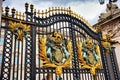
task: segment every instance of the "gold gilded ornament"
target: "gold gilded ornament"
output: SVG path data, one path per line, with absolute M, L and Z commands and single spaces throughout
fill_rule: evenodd
M 81 64 L 81 67 L 86 69 L 90 69 L 90 73 L 94 75 L 96 75 L 96 74 L 95 70 L 101 67 L 100 62 L 100 52 L 98 44 L 95 44 L 93 43 L 91 38 L 87 38 L 85 42 L 83 43 L 77 43 L 77 48 L 78 56 L 78 60 Z
M 112 40 L 109 34 L 103 34 L 102 37 L 102 41 L 101 39 L 102 43 L 102 44 L 104 48 L 106 53 L 110 53 L 111 51 L 111 44 Z
M 42 36 L 44 37 L 40 37 L 40 52 L 39 56 L 40 54 L 40 59 L 42 59 L 44 64 L 43 67 L 50 68 L 55 68 L 55 71 L 58 76 L 61 76 L 62 72 L 62 68 L 70 67 L 70 63 L 72 59 L 72 46 L 71 41 L 64 38 L 61 34 L 56 31 L 51 35 L 47 36 L 49 37 Z
M 28 26 L 24 24 L 20 23 L 22 22 L 18 23 L 10 21 L 9 21 L 9 25 L 7 26 L 9 26 L 9 30 L 14 34 L 16 39 L 20 41 L 22 41 L 24 36 L 25 38 L 26 36 L 29 32 L 30 30 L 30 26 Z

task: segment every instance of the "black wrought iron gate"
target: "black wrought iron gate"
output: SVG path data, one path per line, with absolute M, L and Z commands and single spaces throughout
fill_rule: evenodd
M 5 14 L 3 11 L 2 20 L 2 27 L 1 31 L 2 31 L 1 39 L 3 36 L 4 40 L 4 44 L 3 48 L 1 72 L 0 76 L 0 80 L 58 80 L 58 75 L 56 75 L 55 68 L 44 68 L 43 65 L 44 65 L 42 60 L 41 60 L 39 56 L 40 50 L 39 51 L 40 45 L 40 43 L 39 38 L 46 35 L 47 36 L 53 34 L 54 30 L 62 34 L 62 37 L 63 35 L 65 39 L 70 39 L 72 43 L 72 60 L 70 61 L 70 65 L 72 65 L 68 68 L 63 68 L 62 70 L 63 72 L 60 79 L 59 80 L 120 80 L 117 68 L 118 70 L 116 63 L 114 49 L 113 49 L 111 54 L 109 55 L 104 53 L 104 51 L 101 42 L 101 38 L 102 34 L 99 32 L 94 31 L 94 29 L 90 26 L 88 22 L 80 16 L 72 11 L 71 10 L 70 8 L 49 8 L 49 10 L 39 12 L 41 11 L 37 10 L 39 11 L 34 10 L 33 5 L 30 5 L 30 11 L 28 10 L 29 6 L 26 2 L 25 7 L 25 15 L 21 13 L 19 13 L 13 9 L 11 10 L 12 14 L 10 16 L 9 12 L 9 8 L 5 6 Z M 100 61 L 101 65 L 100 69 L 96 69 L 96 74 L 95 76 L 90 73 L 89 69 L 85 69 L 81 68 L 81 65 L 78 60 L 78 54 L 77 50 L 78 50 L 77 46 L 77 42 L 81 42 L 81 43 L 85 42 L 86 38 L 90 38 L 92 39 L 92 43 L 98 44 L 100 48 Z M 107 56 L 110 57 L 109 62 Z M 20 27 L 16 27 L 16 25 L 18 26 Z

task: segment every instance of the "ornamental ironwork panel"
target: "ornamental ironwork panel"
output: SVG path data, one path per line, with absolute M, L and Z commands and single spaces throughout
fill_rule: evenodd
M 84 18 L 74 12 L 70 8 L 62 8 L 58 7 L 48 8 L 50 9 L 45 11 L 35 10 L 33 5 L 30 5 L 30 11 L 27 9 L 29 9 L 29 5 L 27 2 L 25 5 L 25 13 L 17 12 L 14 8 L 11 10 L 12 14 L 9 14 L 9 7 L 5 7 L 5 12 L 2 13 L 2 30 L 3 28 L 5 34 L 0 37 L 4 38 L 3 55 L 2 53 L 1 75 L 0 80 L 15 80 L 13 79 L 22 80 L 119 80 L 119 77 L 118 70 L 115 58 L 115 53 L 111 46 L 110 41 L 103 38 L 102 37 L 102 33 L 93 28 Z M 111 63 L 109 62 L 108 61 L 108 56 L 110 57 Z M 112 72 L 109 70 L 111 70 L 115 73 L 110 73 Z M 107 47 L 106 44 L 110 44 Z M 106 54 L 109 52 L 110 55 Z

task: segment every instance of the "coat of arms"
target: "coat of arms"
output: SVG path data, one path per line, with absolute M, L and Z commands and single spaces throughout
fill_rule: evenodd
M 44 37 L 40 37 L 40 58 L 43 60 L 44 64 L 43 66 L 48 68 L 53 67 L 54 67 L 57 75 L 60 76 L 62 73 L 62 68 L 65 68 L 70 66 L 70 62 L 72 58 L 72 45 L 70 40 L 69 39 L 65 39 L 61 34 L 56 31 L 51 35 L 47 36 L 49 37 L 42 36 Z
M 21 20 L 20 23 L 16 23 L 16 22 L 9 21 L 9 30 L 14 34 L 16 39 L 20 41 L 22 41 L 24 36 L 25 38 L 27 35 L 28 33 L 29 35 L 30 30 L 30 26 L 23 24 L 22 24 Z
M 87 38 L 85 42 L 81 43 L 78 43 L 77 46 L 78 57 L 78 61 L 81 63 L 81 67 L 83 68 L 90 69 L 90 73 L 94 75 L 96 75 L 95 70 L 98 68 L 100 68 L 100 52 L 98 44 L 93 43 L 91 38 Z

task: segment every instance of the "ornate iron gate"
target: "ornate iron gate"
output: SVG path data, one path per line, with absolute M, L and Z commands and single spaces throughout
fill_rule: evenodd
M 16 9 L 11 9 L 12 13 L 10 16 L 9 12 L 9 8 L 5 6 L 5 14 L 3 11 L 2 20 L 2 32 L 6 34 L 3 35 L 4 39 L 4 43 L 2 59 L 1 75 L 0 80 L 52 80 L 119 80 L 118 69 L 115 61 L 115 57 L 114 48 L 112 51 L 110 55 L 106 54 L 102 46 L 101 39 L 102 35 L 100 32 L 96 32 L 89 24 L 87 21 L 77 14 L 73 12 L 70 8 L 49 8 L 49 10 L 43 11 L 40 12 L 38 9 L 38 13 L 34 8 L 33 5 L 30 5 L 30 11 L 28 10 L 29 6 L 27 2 L 25 5 L 25 15 L 21 13 L 17 13 L 19 12 L 14 10 Z M 55 74 L 57 73 L 55 67 L 42 67 L 46 64 L 42 61 L 40 56 L 41 50 L 41 45 L 42 41 L 40 42 L 39 38 L 46 36 L 48 37 L 51 36 L 55 39 L 56 35 L 53 35 L 55 31 L 57 35 L 57 37 L 57 38 L 64 37 L 63 40 L 65 41 L 70 40 L 72 45 L 72 58 L 69 62 L 70 67 L 62 68 L 61 75 Z M 90 65 L 89 67 L 91 68 L 87 69 L 82 68 L 82 66 L 87 66 L 83 64 L 82 65 L 80 56 L 78 55 L 79 53 L 80 48 L 78 48 L 78 42 L 84 44 L 88 44 L 88 45 L 83 48 L 90 46 L 89 45 L 89 43 L 86 42 L 93 41 L 90 44 L 98 45 L 98 46 L 100 50 L 100 54 L 98 55 L 94 54 L 94 58 L 96 58 L 95 55 L 100 58 L 99 59 L 99 69 L 94 65 L 93 64 L 94 70 Z M 107 55 L 108 57 L 109 55 L 111 61 L 108 61 Z M 64 59 L 67 60 L 61 64 L 60 66 L 62 66 L 68 59 Z M 58 47 L 62 47 L 61 43 L 60 42 Z M 69 52 L 68 48 L 64 49 L 68 51 Z M 96 65 L 98 63 L 97 59 L 96 61 Z M 61 55 L 55 55 L 59 57 Z M 96 50 L 96 48 L 92 51 Z M 68 52 L 64 52 L 62 53 L 66 53 Z M 63 44 L 66 45 L 66 43 Z M 45 47 L 42 48 L 45 49 Z

